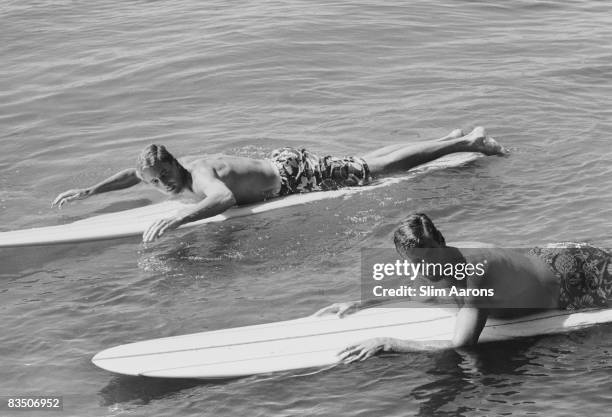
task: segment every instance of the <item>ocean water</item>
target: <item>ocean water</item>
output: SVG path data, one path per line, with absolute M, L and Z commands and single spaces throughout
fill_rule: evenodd
M 545 415 L 549 416 L 606 415 L 612 402 L 610 391 L 612 336 L 608 325 L 569 334 L 529 339 L 471 350 L 388 356 L 307 376 L 281 374 L 214 383 L 121 377 L 98 369 L 89 362 L 97 351 L 131 341 L 300 317 L 329 304 L 359 298 L 359 248 L 389 246 L 394 227 L 411 212 L 422 211 L 431 216 L 449 241 L 482 241 L 512 248 L 576 239 L 607 247 L 612 246 L 612 147 L 612 3 L 601 1 L 422 1 L 402 2 L 289 0 L 283 1 L 5 1 L 0 6 L 0 231 L 63 223 L 95 214 L 140 206 L 163 198 L 144 188 L 108 194 L 72 204 L 60 211 L 49 208 L 53 198 L 65 189 L 88 186 L 132 164 L 146 143 L 164 143 L 175 155 L 225 154 L 261 157 L 278 146 L 304 146 L 317 152 L 360 154 L 385 145 L 438 138 L 455 128 L 482 125 L 512 152 L 508 158 L 493 157 L 343 199 L 330 200 L 179 232 L 145 248 L 136 238 L 96 243 L 0 251 L 0 396 L 36 393 L 63 395 L 65 416 L 266 416 Z

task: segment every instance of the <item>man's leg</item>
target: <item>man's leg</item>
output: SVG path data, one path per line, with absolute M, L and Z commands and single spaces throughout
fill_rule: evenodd
M 375 157 L 387 155 L 392 152 L 403 148 L 408 146 L 404 143 L 395 144 L 389 145 L 371 152 L 367 154 L 370 158 Z M 443 137 L 436 140 L 437 141 L 447 141 L 447 140 L 459 138 L 464 136 L 463 130 L 459 129 L 455 129 L 447 135 Z M 419 144 L 430 143 L 433 141 L 429 140 L 430 141 L 421 141 L 412 143 L 413 146 Z
M 478 126 L 469 134 L 458 138 L 454 137 L 449 138 L 455 131 L 448 136 L 439 140 L 402 145 L 392 145 L 363 156 L 368 165 L 372 175 L 399 170 L 406 170 L 452 153 L 461 152 L 480 152 L 486 155 L 504 155 L 505 149 L 493 139 L 487 137 L 484 128 Z

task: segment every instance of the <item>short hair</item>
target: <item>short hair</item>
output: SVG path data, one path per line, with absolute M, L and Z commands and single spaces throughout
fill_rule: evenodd
M 164 145 L 151 144 L 144 148 L 140 154 L 138 158 L 137 165 L 137 171 L 141 173 L 146 168 L 152 167 L 162 162 L 173 162 L 177 159 L 168 151 Z
M 402 254 L 408 249 L 413 248 L 425 248 L 424 238 L 427 237 L 431 238 L 437 242 L 442 246 L 446 246 L 445 240 L 442 234 L 435 226 L 429 217 L 423 213 L 415 213 L 408 217 L 396 230 L 394 234 L 394 243 L 398 252 Z

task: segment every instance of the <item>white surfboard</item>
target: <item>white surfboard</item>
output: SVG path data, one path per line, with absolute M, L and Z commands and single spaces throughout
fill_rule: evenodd
M 165 202 L 118 212 L 100 215 L 63 225 L 42 227 L 4 232 L 0 232 L 0 248 L 82 242 L 141 235 L 154 220 L 170 216 L 178 211 L 186 208 L 191 205 L 175 201 Z M 361 187 L 344 188 L 339 190 L 292 195 L 246 206 L 234 207 L 219 215 L 198 221 L 182 225 L 181 228 L 198 226 L 207 223 L 224 221 L 231 218 L 251 215 L 307 203 L 349 195 L 396 183 L 411 178 L 416 174 L 433 170 L 460 166 L 479 158 L 483 154 L 473 153 L 456 153 L 436 160 L 409 171 L 408 176 L 388 178 L 369 186 Z
M 214 379 L 238 377 L 272 372 L 324 367 L 339 363 L 337 353 L 351 344 L 375 337 L 389 337 L 419 341 L 448 341 L 452 339 L 456 318 L 455 310 L 428 307 L 424 308 L 387 308 L 366 309 L 342 318 L 332 315 L 305 318 L 266 324 L 220 330 L 138 342 L 107 349 L 94 356 L 92 362 L 99 367 L 115 373 L 153 377 Z M 612 309 L 578 311 L 551 311 L 511 320 L 499 320 L 489 319 L 481 335 L 479 343 L 563 332 L 612 321 Z

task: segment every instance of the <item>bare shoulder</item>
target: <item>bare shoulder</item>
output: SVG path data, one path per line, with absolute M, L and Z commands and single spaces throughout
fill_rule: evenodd
M 489 268 L 502 265 L 506 268 L 511 268 L 530 263 L 529 258 L 526 253 L 517 250 L 498 247 L 491 245 L 486 246 L 474 246 L 470 247 L 466 246 L 461 247 L 461 252 L 467 261 L 474 263 L 483 263 L 487 264 Z
M 185 163 L 181 162 L 184 168 L 188 170 L 194 178 L 192 179 L 196 180 L 199 179 L 203 180 L 207 178 L 219 178 L 219 173 L 223 171 L 225 164 L 222 158 L 198 158 Z

